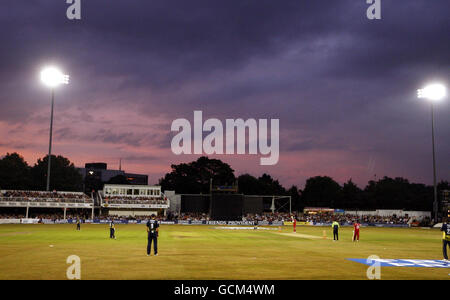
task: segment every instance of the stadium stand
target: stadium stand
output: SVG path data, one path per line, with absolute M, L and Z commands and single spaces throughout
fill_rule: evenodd
M 92 199 L 85 194 L 80 192 L 62 192 L 54 191 L 50 192 L 40 191 L 33 191 L 11 190 L 2 190 L 0 193 L 0 201 L 7 202 L 49 202 L 72 203 L 91 203 Z
M 106 197 L 103 199 L 106 204 L 147 204 L 151 205 L 156 204 L 168 204 L 168 200 L 161 195 L 161 196 L 157 197 L 151 196 L 146 197 L 146 196 L 142 197 L 142 196 L 137 197 L 135 196 L 110 196 Z
M 342 225 L 351 225 L 353 222 L 358 221 L 363 224 L 382 225 L 402 225 L 406 226 L 416 220 L 413 218 L 390 216 L 386 217 L 376 216 L 369 216 L 343 215 L 341 216 L 325 214 L 311 216 L 293 214 L 297 221 L 312 224 L 330 224 L 334 219 Z M 291 215 L 288 213 L 276 213 L 248 214 L 242 217 L 242 221 L 253 222 L 291 222 Z M 168 216 L 160 215 L 156 217 L 160 221 L 193 221 L 197 222 L 202 221 L 214 221 L 209 214 L 201 213 L 183 213 Z M 30 214 L 30 218 L 45 220 L 50 220 L 57 222 L 65 219 L 62 211 L 50 211 L 44 212 L 40 211 L 36 211 Z M 111 219 L 127 221 L 143 221 L 150 218 L 150 215 L 130 216 L 120 216 L 120 217 L 104 215 L 100 216 L 95 216 L 95 220 L 109 220 Z M 84 220 L 91 218 L 87 210 L 80 210 L 69 212 L 65 218 L 74 220 L 78 218 Z M 25 215 L 20 213 L 1 213 L 0 219 L 16 219 L 25 218 Z
M 83 193 L 79 192 L 51 191 L 0 190 L 0 207 L 8 207 L 9 211 L 3 209 L 0 213 L 0 219 L 9 219 L 29 217 L 41 219 L 57 220 L 62 219 L 86 219 L 90 217 L 102 220 L 115 217 L 110 215 L 94 216 L 92 203 L 94 199 Z M 302 214 L 283 212 L 243 213 L 237 221 L 262 222 L 290 222 L 293 215 L 298 221 L 313 224 L 326 224 L 336 221 L 343 225 L 347 225 L 357 221 L 363 224 L 409 225 L 417 221 L 411 216 L 358 215 L 332 212 L 333 210 Z M 103 195 L 102 203 L 103 209 L 107 211 L 112 206 L 121 207 L 146 205 L 163 209 L 170 204 L 170 200 L 156 187 L 145 186 L 136 188 L 137 194 L 127 195 Z M 180 212 L 158 215 L 158 220 L 169 221 L 209 221 L 216 220 L 211 214 L 200 209 L 198 205 L 193 205 L 193 212 Z M 127 220 L 146 220 L 152 213 L 152 209 L 146 214 L 145 208 L 140 215 L 128 215 L 125 208 L 125 215 L 116 218 Z M 34 209 L 25 214 L 19 208 L 29 206 Z M 63 212 L 57 208 L 59 207 L 71 209 Z M 140 195 L 143 188 L 148 195 Z M 147 192 L 150 188 L 159 192 Z M 427 223 L 427 218 L 419 223 Z M 113 184 L 109 188 L 116 188 Z M 92 208 L 91 212 L 85 208 Z

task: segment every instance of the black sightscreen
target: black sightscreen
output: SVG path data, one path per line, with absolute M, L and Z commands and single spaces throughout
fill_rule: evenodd
M 263 212 L 263 197 L 254 197 L 244 196 L 244 198 L 243 211 L 244 215 L 249 214 L 262 214 Z
M 210 205 L 210 199 L 209 195 L 182 195 L 181 198 L 181 208 L 180 206 L 181 213 L 205 213 L 205 214 L 209 213 Z
M 239 194 L 213 194 L 211 201 L 211 210 L 210 215 L 213 220 L 230 221 L 235 221 L 242 220 L 243 210 L 243 195 Z

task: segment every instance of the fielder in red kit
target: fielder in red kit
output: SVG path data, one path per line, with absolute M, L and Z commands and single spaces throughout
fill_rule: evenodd
M 296 233 L 296 226 L 297 222 L 296 218 L 292 216 L 293 230 L 294 233 Z
M 360 229 L 361 225 L 358 221 L 356 221 L 353 226 L 354 226 L 353 237 L 353 241 L 355 241 L 355 240 L 359 242 Z

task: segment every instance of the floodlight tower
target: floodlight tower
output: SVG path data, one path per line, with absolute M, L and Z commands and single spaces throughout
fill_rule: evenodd
M 434 83 L 426 86 L 425 88 L 417 90 L 418 98 L 425 98 L 430 102 L 431 106 L 431 112 L 432 134 L 432 147 L 433 169 L 433 174 L 434 196 L 433 208 L 434 216 L 434 221 L 438 223 L 438 205 L 437 194 L 436 171 L 435 147 L 434 128 L 434 103 L 440 101 L 446 97 L 447 93 L 446 88 L 443 84 L 438 83 Z
M 51 89 L 51 110 L 50 127 L 49 142 L 48 165 L 46 191 L 49 191 L 50 185 L 51 156 L 52 142 L 53 117 L 55 88 L 62 84 L 69 84 L 69 75 L 65 75 L 58 69 L 54 67 L 47 67 L 42 70 L 41 75 L 41 81 L 47 86 Z

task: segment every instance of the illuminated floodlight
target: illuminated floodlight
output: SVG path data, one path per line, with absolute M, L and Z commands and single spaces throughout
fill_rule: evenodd
M 69 82 L 69 75 L 64 75 L 61 71 L 54 67 L 46 67 L 41 73 L 41 81 L 46 85 L 49 87 L 54 88 L 60 85 L 61 84 L 68 84 Z
M 424 98 L 429 100 L 431 104 L 431 131 L 433 166 L 433 175 L 434 197 L 433 208 L 434 218 L 434 222 L 437 223 L 438 221 L 438 199 L 437 195 L 436 164 L 435 148 L 434 127 L 434 103 L 441 100 L 447 96 L 446 86 L 440 83 L 433 83 L 426 86 L 422 89 L 417 90 L 418 98 Z
M 46 191 L 50 191 L 51 164 L 52 137 L 53 125 L 53 115 L 55 92 L 55 88 L 60 85 L 69 83 L 69 76 L 62 73 L 58 68 L 54 67 L 45 67 L 41 72 L 41 81 L 47 86 L 51 88 L 51 105 L 50 128 L 49 149 L 48 158 L 47 181 Z
M 447 93 L 446 88 L 444 85 L 437 83 L 433 84 L 431 84 L 426 86 L 425 88 L 417 90 L 418 98 L 423 98 L 434 101 L 438 101 L 441 100 L 446 97 Z

